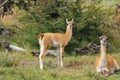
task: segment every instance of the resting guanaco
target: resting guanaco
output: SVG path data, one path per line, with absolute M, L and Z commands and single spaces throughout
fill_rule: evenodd
M 116 59 L 115 59 L 111 56 L 107 55 L 107 48 L 106 50 L 107 42 L 107 36 L 106 35 L 102 35 L 100 38 L 100 45 L 101 43 L 100 48 L 101 48 L 100 51 L 100 55 L 97 59 L 95 63 L 96 69 L 96 70 L 98 73 L 104 75 L 102 76 L 107 76 L 113 73 L 118 70 L 120 70 L 120 67 L 117 62 Z

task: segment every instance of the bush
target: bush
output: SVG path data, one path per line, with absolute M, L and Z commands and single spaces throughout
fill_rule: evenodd
M 20 18 L 20 21 L 26 24 L 26 26 L 18 31 L 18 35 L 12 38 L 11 40 L 12 42 L 15 41 L 15 38 L 19 39 L 15 42 L 21 45 L 29 44 L 31 47 L 32 48 L 39 48 L 37 37 L 38 32 L 39 33 L 50 32 L 58 32 L 65 33 L 66 29 L 66 24 L 65 20 L 66 18 L 70 19 L 74 18 L 73 31 L 73 35 L 71 40 L 67 46 L 65 51 L 69 52 L 73 51 L 73 48 L 77 47 L 81 47 L 85 46 L 89 43 L 94 43 L 99 44 L 99 36 L 101 36 L 104 32 L 105 34 L 105 30 L 102 30 L 101 27 L 102 22 L 104 22 L 104 20 L 106 12 L 103 7 L 100 3 L 100 1 L 90 1 L 92 2 L 81 0 L 73 0 L 69 1 L 65 0 L 55 0 L 51 1 L 41 2 L 41 5 L 37 6 L 35 6 L 32 10 L 27 12 L 27 14 L 23 17 Z

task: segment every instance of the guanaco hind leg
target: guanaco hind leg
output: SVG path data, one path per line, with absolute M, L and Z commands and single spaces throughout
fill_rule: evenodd
M 41 52 L 39 56 L 40 69 L 42 70 L 43 68 L 43 63 L 44 65 L 43 60 L 45 56 L 45 52 L 46 52 L 44 48 L 43 48 L 39 50 L 41 51 L 39 52 Z
M 116 71 L 120 70 L 120 67 L 116 60 L 114 60 L 115 68 L 115 70 L 118 70 Z
M 46 39 L 45 41 L 43 37 L 43 39 L 39 40 L 40 46 L 40 53 L 39 57 L 40 69 L 42 70 L 43 69 L 44 61 L 43 60 L 45 56 L 46 52 L 49 47 L 49 43 L 50 43 L 49 41 L 47 45 L 45 45 L 46 41 Z

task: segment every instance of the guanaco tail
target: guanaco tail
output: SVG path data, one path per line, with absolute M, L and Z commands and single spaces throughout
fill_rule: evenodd
M 115 59 L 111 56 L 107 55 L 107 49 L 106 51 L 107 41 L 107 36 L 106 35 L 102 35 L 100 38 L 100 45 L 101 43 L 100 48 L 101 48 L 100 51 L 100 55 L 97 59 L 95 63 L 95 65 L 97 73 L 98 73 L 104 76 L 104 77 L 109 75 L 113 73 L 118 70 L 120 70 L 120 67 L 117 62 L 116 59 Z
M 70 21 L 69 22 L 67 18 L 66 20 L 67 26 L 66 31 L 63 35 L 63 33 L 42 33 L 38 35 L 38 37 L 40 48 L 40 53 L 39 57 L 40 67 L 41 71 L 43 69 L 44 61 L 43 60 L 45 56 L 45 54 L 49 47 L 52 46 L 57 47 L 58 51 L 58 63 L 60 67 L 63 67 L 63 63 L 64 51 L 65 46 L 67 45 L 70 40 L 72 36 L 72 29 L 73 19 Z

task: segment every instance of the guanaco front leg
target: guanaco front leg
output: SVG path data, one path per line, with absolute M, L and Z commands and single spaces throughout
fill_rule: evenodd
M 58 55 L 58 63 L 60 67 L 63 67 L 63 61 L 64 51 L 64 47 L 62 45 L 60 48 L 60 51 Z

